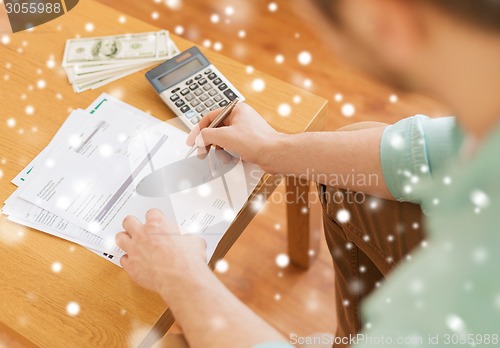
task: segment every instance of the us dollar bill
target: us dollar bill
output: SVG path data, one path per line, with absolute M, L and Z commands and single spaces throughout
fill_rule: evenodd
M 169 42 L 170 40 L 168 31 L 160 31 L 158 32 L 152 32 L 111 36 L 75 39 L 71 39 L 67 41 L 63 60 L 63 67 L 78 66 L 89 68 L 93 66 L 98 67 L 103 65 L 107 65 L 125 63 L 133 63 L 134 61 L 155 60 L 167 59 L 171 54 Z

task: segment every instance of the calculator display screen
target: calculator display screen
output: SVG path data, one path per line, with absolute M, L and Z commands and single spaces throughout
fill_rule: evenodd
M 170 72 L 158 80 L 165 88 L 172 85 L 193 74 L 203 67 L 203 65 L 199 59 L 194 59 L 189 62 Z

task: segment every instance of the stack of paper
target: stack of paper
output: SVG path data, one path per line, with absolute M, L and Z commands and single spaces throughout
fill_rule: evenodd
M 63 66 L 66 71 L 69 81 L 73 86 L 75 92 L 80 92 L 90 89 L 95 89 L 118 79 L 146 68 L 155 63 L 169 59 L 178 54 L 179 50 L 170 38 L 168 31 L 153 32 L 91 38 L 73 39 L 67 41 L 63 61 Z
M 122 231 L 121 223 L 126 215 L 134 215 L 142 219 L 150 208 L 159 208 L 170 219 L 176 222 L 181 233 L 198 233 L 207 241 L 209 258 L 221 238 L 263 175 L 261 170 L 234 157 L 219 159 L 220 155 L 211 151 L 207 159 L 199 159 L 194 155 L 188 159 L 184 158 L 189 148 L 185 143 L 188 134 L 104 93 L 86 109 L 73 111 L 47 147 L 12 181 L 18 188 L 7 200 L 2 211 L 12 221 L 79 244 L 119 265 L 119 259 L 123 253 L 114 242 L 116 233 Z

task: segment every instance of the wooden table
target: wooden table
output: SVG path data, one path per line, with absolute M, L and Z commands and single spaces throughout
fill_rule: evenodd
M 0 343 L 4 335 L 21 344 L 46 347 L 97 346 L 106 347 L 148 345 L 158 336 L 166 333 L 173 320 L 159 296 L 132 283 L 124 271 L 83 248 L 62 240 L 9 222 L 3 215 L 0 219 L 0 262 L 2 269 L 0 280 Z M 66 39 L 78 36 L 95 36 L 159 30 L 149 25 L 129 17 L 124 24 L 119 22 L 120 13 L 90 0 L 84 0 L 71 12 L 30 32 L 12 34 L 10 44 L 0 46 L 1 111 L 0 136 L 0 200 L 4 201 L 16 188 L 8 182 L 45 147 L 73 108 L 86 108 L 101 92 L 108 92 L 137 107 L 165 120 L 174 117 L 153 90 L 141 72 L 137 73 L 94 91 L 74 94 L 60 65 Z M 326 100 L 256 71 L 249 73 L 246 66 L 214 52 L 202 50 L 208 57 L 246 97 L 248 102 L 277 130 L 289 133 L 322 130 L 326 117 Z M 306 268 L 309 262 L 309 213 L 302 211 L 302 205 L 293 204 L 288 206 L 290 254 L 292 262 Z M 224 236 L 231 246 L 257 212 L 245 206 Z M 251 199 L 257 194 L 269 195 L 279 182 L 277 178 L 266 175 Z M 288 117 L 279 116 L 277 110 L 282 102 L 292 106 L 292 115 Z M 81 309 L 77 316 L 69 316 L 66 311 L 67 303 L 77 302 Z M 288 189 L 299 193 L 309 189 L 308 183 L 290 183 Z M 251 84 L 256 78 L 264 79 L 266 86 L 263 92 L 254 91 Z M 172 36 L 181 51 L 192 46 L 189 41 Z M 228 248 L 217 248 L 211 263 L 224 256 Z M 50 267 L 56 261 L 63 265 L 61 273 L 54 273 Z M 93 23 L 95 29 L 90 33 L 85 31 L 86 23 Z M 46 86 L 40 89 L 37 85 L 38 80 L 45 80 Z M 56 67 L 51 69 L 47 62 L 55 59 Z M 34 107 L 34 112 L 28 115 L 25 110 L 29 106 Z M 296 96 L 300 97 L 300 103 L 293 103 Z

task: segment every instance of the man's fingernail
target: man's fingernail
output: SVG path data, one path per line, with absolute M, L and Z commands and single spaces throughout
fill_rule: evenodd
M 199 146 L 197 147 L 202 147 L 204 146 L 204 142 L 202 137 L 200 133 L 195 139 L 195 145 Z

